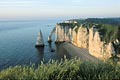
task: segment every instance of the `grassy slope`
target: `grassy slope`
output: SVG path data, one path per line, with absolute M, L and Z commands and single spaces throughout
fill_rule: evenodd
M 73 80 L 90 79 L 96 79 L 94 80 L 101 79 L 110 79 L 108 80 L 115 79 L 120 79 L 120 65 L 113 66 L 112 64 L 108 63 L 103 63 L 101 62 L 97 64 L 90 62 L 82 62 L 78 59 L 75 58 L 70 60 L 65 59 L 64 62 L 62 59 L 59 63 L 56 61 L 51 60 L 53 61 L 51 61 L 47 64 L 43 64 L 39 65 L 35 70 L 34 67 L 35 66 L 30 67 L 26 66 L 19 66 L 11 67 L 7 69 L 1 71 L 0 74 L 0 79 L 43 79 L 41 80 L 46 79 L 55 80 L 57 79 L 62 80 L 69 79 Z

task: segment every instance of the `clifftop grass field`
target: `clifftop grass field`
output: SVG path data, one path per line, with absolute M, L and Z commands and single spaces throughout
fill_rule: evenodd
M 65 59 L 60 61 L 60 62 L 52 60 L 48 62 L 50 63 L 45 64 L 44 65 L 42 61 L 41 63 L 36 69 L 34 65 L 32 66 L 20 66 L 10 67 L 4 70 L 0 71 L 0 79 L 13 79 L 11 80 L 18 79 L 40 79 L 44 80 L 42 79 L 48 80 L 46 79 L 53 80 L 81 80 L 85 79 L 89 80 L 93 79 L 95 80 L 102 79 L 106 79 L 110 80 L 115 79 L 120 79 L 120 65 L 114 65 L 110 62 L 104 62 L 106 63 L 101 62 L 97 63 L 89 62 L 81 62 L 80 59 L 75 59 L 77 58 L 71 59 L 69 60 L 65 58 Z

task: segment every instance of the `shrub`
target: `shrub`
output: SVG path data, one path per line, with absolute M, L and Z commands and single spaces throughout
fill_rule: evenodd
M 66 79 L 70 80 L 74 80 L 89 79 L 110 79 L 108 80 L 115 79 L 120 79 L 120 65 L 117 65 L 115 66 L 107 62 L 105 63 L 101 62 L 97 63 L 85 61 L 83 62 L 80 61 L 80 59 L 75 58 L 73 59 L 67 60 L 69 59 L 61 60 L 60 62 L 52 60 L 50 60 L 47 64 L 43 64 L 43 62 L 41 62 L 41 63 L 36 69 L 34 65 L 30 67 L 26 66 L 20 66 L 10 67 L 4 70 L 0 71 L 0 79 L 40 79 L 44 80 L 42 79 L 57 80 L 66 80 Z

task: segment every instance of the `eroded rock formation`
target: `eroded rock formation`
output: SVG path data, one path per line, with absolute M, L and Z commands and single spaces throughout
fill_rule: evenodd
M 63 41 L 71 42 L 72 38 L 72 30 L 68 24 L 70 23 L 57 23 L 56 28 L 56 32 L 55 30 L 56 36 L 55 42 L 65 42 Z
M 87 28 L 85 28 L 81 25 L 78 30 L 77 33 L 77 46 L 80 47 L 84 48 L 88 48 L 88 43 L 89 45 L 88 40 L 89 36 L 88 35 L 89 32 L 88 32 Z
M 63 26 L 62 26 L 58 23 L 57 22 L 56 29 L 56 37 L 55 42 L 61 42 L 65 41 L 65 34 Z
M 62 23 L 64 24 L 57 23 L 55 31 L 56 35 L 56 37 L 55 41 L 58 42 L 62 42 L 67 41 L 65 42 L 70 42 L 76 46 L 82 48 L 87 48 L 89 50 L 90 54 L 98 58 L 103 59 L 107 59 L 111 57 L 111 55 L 114 55 L 115 53 L 115 51 L 112 43 L 110 42 L 109 44 L 105 44 L 105 42 L 101 41 L 101 36 L 97 30 L 95 26 L 93 26 L 90 28 L 83 26 L 84 25 L 79 26 L 75 25 L 77 26 L 74 26 L 74 28 L 70 28 L 72 27 L 68 25 L 70 23 Z
M 89 48 L 88 48 L 91 55 L 93 55 L 98 58 L 106 59 L 111 57 L 112 52 L 109 52 L 109 51 L 113 51 L 112 48 L 110 48 L 110 47 L 112 47 L 112 45 L 109 45 L 110 43 L 109 44 L 104 44 L 104 42 L 103 41 L 101 41 L 101 38 L 100 35 L 98 31 L 94 30 L 95 28 L 93 27 L 89 29 Z M 108 48 L 109 47 L 109 48 Z
M 75 31 L 77 28 L 77 26 L 75 26 L 72 31 L 72 43 L 77 46 L 77 32 Z
M 56 28 L 55 26 L 48 37 L 48 42 L 51 42 L 53 40 L 51 38 L 53 34 L 56 30 Z

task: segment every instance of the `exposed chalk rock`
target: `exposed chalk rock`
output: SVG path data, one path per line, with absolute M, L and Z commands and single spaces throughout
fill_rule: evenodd
M 103 43 L 100 38 L 99 32 L 97 30 L 95 33 L 94 30 L 92 30 L 93 32 L 90 32 L 91 35 L 88 36 L 90 37 L 89 40 L 89 52 L 93 55 L 99 58 L 102 58 L 103 56 Z M 90 39 L 91 37 L 93 39 Z M 93 35 L 94 35 L 94 36 L 93 37 Z
M 37 41 L 35 47 L 44 47 L 44 42 L 41 30 L 40 31 L 38 34 Z
M 101 38 L 99 33 L 93 26 L 90 30 L 89 28 L 89 50 L 90 54 L 98 58 L 103 59 L 107 59 L 111 57 L 112 52 L 113 51 L 109 52 L 110 49 L 111 51 L 110 44 L 108 49 L 108 45 L 106 43 L 105 45 L 103 41 L 101 41 Z M 111 47 L 113 46 L 112 44 Z M 94 29 L 95 29 L 95 30 L 94 31 Z
M 52 42 L 51 36 L 48 36 L 48 42 Z
M 79 26 L 75 26 L 73 29 L 72 34 L 72 43 L 77 46 L 77 32 L 75 31 L 78 27 Z
M 110 42 L 107 46 L 107 51 L 105 51 L 109 53 L 107 54 L 110 54 L 115 55 L 115 51 L 112 43 Z
M 93 46 L 94 42 L 93 38 L 94 40 L 93 36 L 94 38 L 94 33 L 93 28 L 90 28 L 89 31 L 89 48 L 88 48 L 90 53 L 93 55 L 94 51 L 93 53 L 93 49 L 94 45 Z
M 51 36 L 52 38 L 53 33 L 55 33 L 56 29 L 56 28 L 55 26 L 48 37 L 48 42 L 52 42 Z
M 77 35 L 77 46 L 83 48 L 88 48 L 88 32 L 86 27 L 84 27 L 81 25 L 78 30 Z
M 65 35 L 64 30 L 63 26 L 62 26 L 58 24 L 56 26 L 56 37 L 55 42 L 61 42 L 65 41 L 65 36 L 64 33 Z
M 56 26 L 56 32 L 55 30 L 56 34 L 56 38 L 55 41 L 58 42 L 65 42 L 63 41 L 71 42 L 72 38 L 71 39 L 72 34 L 72 30 L 70 26 L 68 24 L 70 23 L 65 23 L 61 24 L 63 23 L 59 24 L 59 22 Z
M 115 51 L 112 43 L 106 44 L 104 43 L 106 42 L 101 41 L 101 36 L 99 32 L 98 32 L 96 27 L 95 25 L 88 29 L 88 27 L 83 27 L 83 26 L 82 24 L 79 28 L 79 26 L 75 26 L 72 30 L 72 27 L 71 29 L 69 25 L 64 25 L 66 26 L 60 25 L 59 22 L 56 26 L 55 32 L 56 36 L 56 37 L 55 41 L 58 42 L 62 42 L 67 41 L 65 42 L 70 42 L 76 46 L 82 48 L 87 48 L 89 50 L 90 54 L 98 58 L 103 59 L 107 59 L 111 57 L 111 53 L 113 56 L 115 53 Z M 66 24 L 69 24 L 69 21 L 66 21 Z M 118 43 L 118 40 L 116 40 L 116 43 Z

